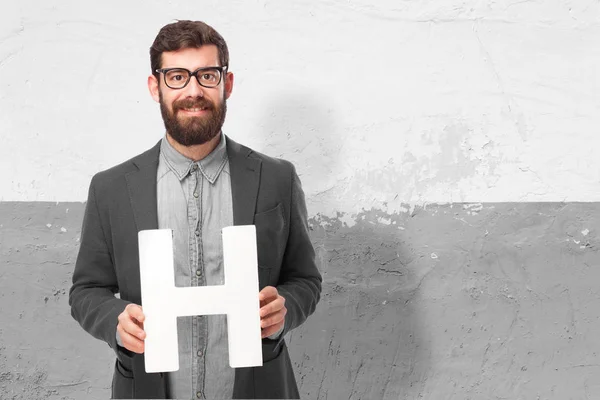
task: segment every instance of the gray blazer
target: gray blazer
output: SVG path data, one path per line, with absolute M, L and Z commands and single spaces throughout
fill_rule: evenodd
M 167 392 L 165 375 L 161 373 L 145 373 L 144 355 L 131 352 L 117 345 L 116 340 L 117 317 L 128 303 L 141 304 L 137 231 L 158 228 L 157 216 L 156 179 L 160 145 L 160 141 L 153 148 L 119 165 L 95 175 L 91 181 L 83 222 L 80 246 L 69 296 L 72 317 L 91 335 L 106 342 L 116 352 L 115 369 L 112 384 L 112 398 L 165 398 Z M 235 142 L 227 136 L 227 149 L 230 165 L 234 221 L 235 225 L 255 224 L 257 232 L 259 287 L 275 286 L 286 301 L 287 312 L 284 331 L 278 340 L 262 339 L 263 367 L 236 368 L 233 392 L 233 398 L 300 398 L 284 335 L 301 324 L 313 313 L 320 298 L 322 278 L 315 263 L 315 252 L 308 236 L 307 213 L 303 191 L 294 167 L 290 162 L 265 156 Z M 114 296 L 119 291 L 120 299 Z

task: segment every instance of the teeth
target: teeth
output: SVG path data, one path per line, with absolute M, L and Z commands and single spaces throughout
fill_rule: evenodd
M 184 110 L 192 112 L 196 112 L 205 110 L 205 108 L 187 108 Z

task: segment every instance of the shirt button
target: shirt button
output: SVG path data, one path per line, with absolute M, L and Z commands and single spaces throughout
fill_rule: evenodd
M 196 274 L 197 276 L 201 276 L 202 272 L 200 270 L 196 270 Z
M 199 194 L 196 192 L 194 192 L 193 195 L 196 199 L 197 198 L 199 197 Z
M 202 356 L 202 352 L 200 349 L 197 353 L 197 356 L 200 357 Z
M 197 164 L 194 164 L 191 169 L 192 171 L 196 171 L 198 168 Z
M 200 235 L 200 232 L 199 231 L 195 231 L 195 235 L 198 236 Z
M 202 397 L 202 392 L 198 391 L 197 393 L 196 391 L 196 397 L 199 399 L 203 398 Z

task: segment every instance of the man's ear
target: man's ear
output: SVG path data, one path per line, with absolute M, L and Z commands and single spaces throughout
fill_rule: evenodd
M 152 97 L 157 103 L 160 102 L 159 89 L 159 84 L 158 80 L 155 75 L 150 75 L 148 78 L 148 87 L 150 94 Z
M 234 77 L 233 73 L 229 72 L 227 72 L 225 79 L 225 98 L 228 99 L 231 95 L 233 88 L 234 81 Z

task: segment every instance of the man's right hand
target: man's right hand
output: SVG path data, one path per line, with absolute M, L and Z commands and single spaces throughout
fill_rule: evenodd
M 141 306 L 134 304 L 128 304 L 123 312 L 118 317 L 117 331 L 123 344 L 123 347 L 133 352 L 140 354 L 144 353 L 144 340 L 146 336 L 143 325 L 143 322 L 145 318 Z

